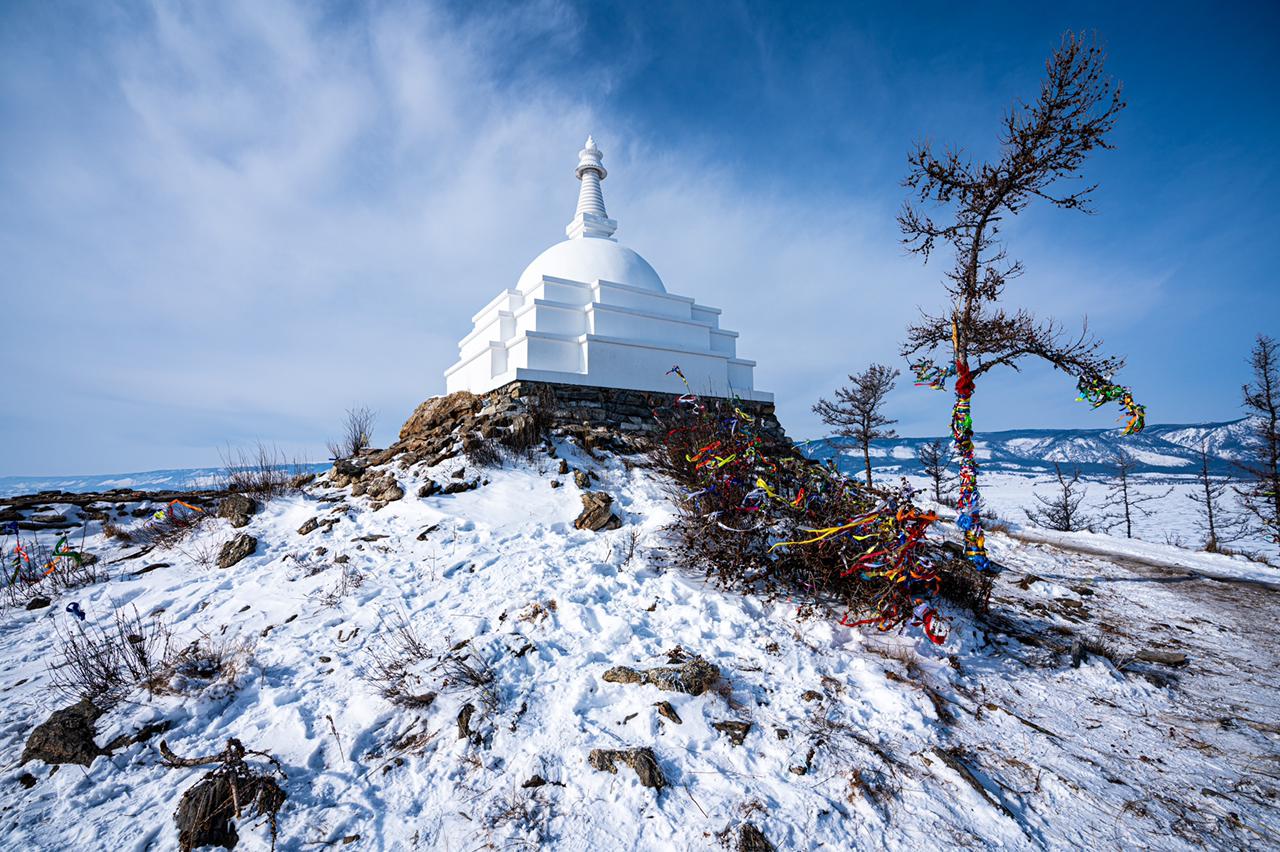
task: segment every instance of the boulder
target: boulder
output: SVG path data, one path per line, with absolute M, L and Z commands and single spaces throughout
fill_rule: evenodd
M 603 679 L 608 682 L 626 684 L 634 684 L 638 683 L 653 685 L 666 691 L 678 692 L 694 695 L 700 695 L 719 681 L 721 673 L 718 667 L 700 657 L 694 657 L 680 665 L 657 667 L 645 670 L 637 670 L 622 666 L 615 666 L 604 673 Z
M 430 437 L 433 433 L 450 432 L 460 419 L 479 410 L 483 401 L 481 397 L 465 391 L 461 391 L 441 397 L 432 398 L 420 404 L 403 426 L 399 437 L 402 442 Z
M 574 522 L 575 528 L 596 531 L 607 529 L 618 529 L 621 525 L 621 520 L 611 512 L 612 498 L 608 493 L 587 491 L 581 495 L 583 506 L 583 511 Z
M 737 852 L 774 852 L 774 847 L 757 827 L 750 823 L 745 823 L 740 826 L 737 847 Z
M 402 499 L 405 491 L 399 485 L 394 474 L 387 470 L 379 476 L 371 479 L 367 478 L 353 486 L 352 493 L 357 495 L 357 487 L 364 486 L 360 490 L 373 500 L 384 503 Z
M 257 502 L 251 498 L 241 494 L 229 494 L 218 503 L 217 517 L 228 519 L 233 527 L 242 527 L 248 524 L 250 515 L 256 513 L 259 507 Z
M 718 731 L 726 735 L 735 746 L 741 746 L 752 727 L 752 723 L 748 722 L 732 721 L 714 722 L 712 727 Z
M 86 697 L 75 704 L 54 712 L 29 735 L 20 763 L 35 759 L 48 764 L 76 764 L 88 767 L 97 756 L 105 753 L 94 741 L 94 724 L 103 712 Z
M 254 536 L 242 533 L 223 545 L 218 555 L 218 568 L 223 569 L 231 567 L 254 553 L 257 549 L 258 541 Z
M 319 517 L 313 517 L 304 522 L 297 530 L 298 535 L 307 535 L 319 527 Z
M 666 786 L 667 782 L 658 764 L 652 749 L 647 747 L 625 749 L 594 749 L 589 753 L 588 760 L 589 765 L 596 770 L 616 774 L 618 763 L 631 767 L 636 773 L 642 785 L 659 790 Z

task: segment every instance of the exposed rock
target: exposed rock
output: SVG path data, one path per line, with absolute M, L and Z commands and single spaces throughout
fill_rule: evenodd
M 617 763 L 631 767 L 636 773 L 642 785 L 660 790 L 668 784 L 658 764 L 652 749 L 647 747 L 625 749 L 593 749 L 588 756 L 588 764 L 596 770 L 617 774 Z
M 559 475 L 567 475 L 570 471 L 568 463 L 565 459 L 559 459 L 558 472 Z
M 417 496 L 424 499 L 433 496 L 441 491 L 441 486 L 435 480 L 430 480 L 418 489 Z
M 552 480 L 550 484 L 553 489 L 561 488 L 562 484 L 561 481 L 557 480 Z
M 358 487 L 373 500 L 385 503 L 401 499 L 404 495 L 404 490 L 400 487 L 394 474 L 385 470 L 381 476 L 371 478 L 367 477 L 352 487 L 353 495 L 357 494 Z
M 233 566 L 245 558 L 253 554 L 257 550 L 258 540 L 253 536 L 242 533 L 223 545 L 218 555 L 218 565 L 219 569 L 225 569 Z
M 483 401 L 479 396 L 464 391 L 430 399 L 420 404 L 403 426 L 400 432 L 400 441 L 404 442 L 416 439 L 423 440 L 454 425 L 463 417 L 479 411 Z
M 521 784 L 522 788 L 527 789 L 539 787 L 546 785 L 547 781 L 537 774 L 535 774 L 530 778 Z
M 630 684 L 640 683 L 644 682 L 644 675 L 639 671 L 623 666 L 617 666 L 606 671 L 602 677 L 604 681 L 613 683 Z
M 731 742 L 736 746 L 741 746 L 752 727 L 752 723 L 735 721 L 725 721 L 713 723 L 712 727 L 728 736 Z
M 588 475 L 584 472 L 580 470 L 573 470 L 573 478 L 576 485 L 581 489 L 585 491 L 590 489 L 591 485 L 591 481 Z
M 820 692 L 813 690 L 806 690 L 801 696 L 804 701 L 809 701 L 822 700 L 823 696 Z
M 583 510 L 574 523 L 575 528 L 596 531 L 604 529 L 618 529 L 621 525 L 620 519 L 610 511 L 612 503 L 612 497 L 604 492 L 586 491 L 581 495 Z
M 658 667 L 640 671 L 621 666 L 611 668 L 604 674 L 603 679 L 609 682 L 628 684 L 641 683 L 653 685 L 663 690 L 694 695 L 701 695 L 718 681 L 721 675 L 719 668 L 700 657 L 694 657 L 681 665 Z
M 451 482 L 443 488 L 443 494 L 455 494 L 477 489 L 480 485 L 480 479 L 475 479 L 470 481 L 457 481 Z
M 317 529 L 319 525 L 319 517 L 312 517 L 306 521 L 297 529 L 297 533 L 301 535 L 307 535 Z
M 774 847 L 757 827 L 749 823 L 745 823 L 740 826 L 737 847 L 737 852 L 774 852 Z
M 18 781 L 21 786 L 25 789 L 29 789 L 35 786 L 38 780 L 29 772 L 19 776 Z
M 248 524 L 250 515 L 255 514 L 260 507 L 254 499 L 241 494 L 230 494 L 219 501 L 217 513 L 218 517 L 228 519 L 233 527 L 242 527 Z
M 1152 649 L 1141 649 L 1135 653 L 1135 658 L 1140 661 L 1156 663 L 1168 666 L 1180 666 L 1188 663 L 1186 654 L 1179 652 L 1169 652 Z
M 97 756 L 105 753 L 94 741 L 94 723 L 104 713 L 85 697 L 77 703 L 56 711 L 32 731 L 27 740 L 20 762 L 24 763 L 30 760 L 39 760 L 47 764 L 77 764 L 88 767 Z
M 30 599 L 26 606 L 26 610 L 30 611 L 47 607 L 51 605 L 51 599 L 47 597 L 38 595 Z
M 458 739 L 470 739 L 474 736 L 470 727 L 470 723 L 475 711 L 475 706 L 471 703 L 467 703 L 461 709 L 457 717 L 457 721 Z
M 655 703 L 660 715 L 677 724 L 682 724 L 682 720 L 671 703 L 668 700 Z

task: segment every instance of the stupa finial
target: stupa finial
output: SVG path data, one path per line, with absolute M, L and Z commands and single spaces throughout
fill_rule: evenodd
M 608 174 L 602 163 L 602 153 L 595 143 L 593 136 L 588 135 L 584 148 L 580 151 L 576 174 L 581 183 L 578 203 L 574 218 L 566 228 L 566 234 L 571 238 L 589 237 L 611 239 L 617 228 L 617 222 L 607 217 L 600 183 Z

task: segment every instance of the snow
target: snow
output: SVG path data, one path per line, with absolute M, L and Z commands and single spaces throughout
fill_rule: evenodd
M 1277 650 L 1262 612 L 1276 607 L 1275 590 L 1258 584 L 1224 583 L 1145 563 L 1173 548 L 1125 542 L 1108 558 L 992 533 L 991 554 L 1009 570 L 998 580 L 992 615 L 985 625 L 958 611 L 949 643 L 938 649 L 914 635 L 846 629 L 824 616 L 800 618 L 795 600 L 763 601 L 710 587 L 660 548 L 672 510 L 655 475 L 615 457 L 590 458 L 560 442 L 570 465 L 597 473 L 624 524 L 599 534 L 573 529 L 581 492 L 544 457 L 465 474 L 489 480 L 476 491 L 414 498 L 427 476 L 448 483 L 461 462 L 398 476 L 407 496 L 380 509 L 322 487 L 272 501 L 243 529 L 261 541 L 255 555 L 224 571 L 200 563 L 238 530 L 212 519 L 180 546 L 120 562 L 136 548 L 105 540 L 92 521 L 85 547 L 108 562 L 109 581 L 62 595 L 48 609 L 0 611 L 0 689 L 8 708 L 0 733 L 9 761 L 0 789 L 7 848 L 140 850 L 176 847 L 172 810 L 203 769 L 163 769 L 153 741 L 124 748 L 84 769 L 15 763 L 29 730 L 62 703 L 49 690 L 47 668 L 58 631 L 76 629 L 64 606 L 74 599 L 100 625 L 122 608 L 171 625 L 180 644 L 201 634 L 252 649 L 238 680 L 170 696 L 136 692 L 97 723 L 99 744 L 161 718 L 174 724 L 163 737 L 179 755 L 215 754 L 230 735 L 279 757 L 288 774 L 279 848 L 298 851 L 359 834 L 358 849 L 463 849 L 532 846 L 571 850 L 717 849 L 716 833 L 752 821 L 777 848 L 1166 848 L 1271 846 L 1280 829 L 1275 803 L 1280 731 L 1275 719 Z M 401 616 L 437 652 L 462 643 L 495 671 L 500 708 L 477 724 L 492 738 L 488 747 L 457 738 L 455 718 L 467 697 L 430 683 L 441 694 L 429 709 L 397 709 L 359 675 Z M 661 666 L 677 645 L 720 666 L 728 688 L 697 697 L 601 680 L 610 666 Z M 628 768 L 609 776 L 585 764 L 591 748 L 652 747 L 671 785 L 661 792 L 642 787 Z M 1125 655 L 1150 646 L 1187 653 L 1189 665 L 1178 669 L 1092 657 L 1075 669 L 1056 646 L 1075 636 L 1104 640 Z M 344 570 L 331 559 L 342 553 L 364 583 L 327 604 Z M 268 849 L 268 830 L 244 821 L 239 849 Z M 729 719 L 753 724 L 739 747 L 711 725 Z M 342 519 L 303 538 L 295 529 L 316 515 Z M 684 723 L 658 717 L 654 703 L 669 700 Z M 1218 560 L 1194 556 L 1198 575 L 1224 569 Z M 536 773 L 553 783 L 526 791 L 520 785 Z M 38 779 L 30 790 L 15 782 L 23 771 Z

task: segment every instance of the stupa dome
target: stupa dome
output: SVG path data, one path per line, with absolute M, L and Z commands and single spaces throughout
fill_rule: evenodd
M 550 247 L 533 260 L 520 276 L 516 288 L 526 294 L 539 285 L 544 276 L 587 283 L 605 280 L 659 293 L 666 293 L 663 282 L 651 265 L 635 251 L 607 238 L 584 237 L 562 241 Z

